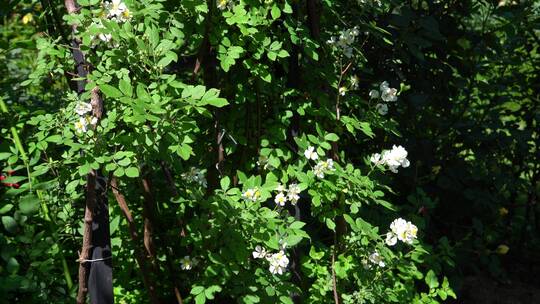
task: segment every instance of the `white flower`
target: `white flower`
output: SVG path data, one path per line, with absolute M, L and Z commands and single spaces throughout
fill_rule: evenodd
M 388 88 L 389 88 L 389 84 L 388 81 L 385 81 L 381 83 L 379 89 L 381 90 L 379 91 L 383 91 Z
M 125 4 L 122 0 L 112 0 L 109 2 L 105 2 L 105 7 L 107 10 L 107 15 L 109 18 L 114 17 L 120 17 L 122 14 L 127 8 Z
M 86 118 L 89 124 L 93 126 L 94 127 L 96 126 L 98 121 L 97 117 L 92 116 L 91 118 L 87 116 L 87 118 Z
M 384 164 L 383 160 L 381 158 L 381 154 L 377 153 L 376 153 L 371 156 L 370 160 L 375 166 Z
M 394 246 L 397 242 L 397 235 L 392 232 L 388 232 L 386 236 L 386 244 L 389 246 Z
M 397 168 L 401 166 L 401 167 L 406 168 L 411 164 L 407 158 L 408 152 L 401 146 L 396 146 L 394 145 L 391 151 L 384 151 L 382 157 L 384 162 L 389 168 L 392 172 L 397 173 Z
M 352 45 L 355 43 L 356 39 L 360 32 L 358 27 L 354 27 L 353 29 L 344 30 L 340 32 L 339 36 L 333 36 L 326 42 L 331 45 L 335 45 L 340 48 L 345 56 L 349 58 L 353 56 L 353 49 Z
M 325 175 L 324 174 L 323 162 L 318 162 L 313 169 L 313 172 L 318 178 L 323 179 Z
M 82 116 L 91 111 L 92 111 L 92 106 L 90 103 L 80 102 L 76 104 L 75 111 L 78 115 Z
M 227 8 L 229 3 L 229 1 L 227 0 L 217 0 L 217 7 L 218 9 L 223 10 Z
M 380 267 L 385 267 L 386 264 L 385 263 L 382 256 L 376 251 L 369 256 L 369 261 L 374 264 L 379 266 Z
M 280 206 L 284 206 L 287 200 L 286 196 L 281 192 L 277 194 L 274 201 L 275 201 L 276 204 Z
M 88 124 L 87 120 L 85 117 L 81 117 L 80 116 L 79 121 L 78 120 L 75 124 L 75 130 L 79 133 L 83 133 L 87 132 L 87 128 Z
M 369 93 L 369 97 L 375 99 L 379 98 L 380 94 L 379 95 L 379 91 L 375 90 L 371 90 Z
M 105 2 L 105 8 L 107 12 L 107 18 L 117 21 L 122 22 L 129 20 L 131 17 L 131 13 L 125 4 L 122 0 L 111 0 L 111 2 Z
M 300 198 L 299 193 L 301 192 L 300 188 L 296 183 L 292 183 L 291 185 L 290 183 L 287 193 L 287 199 L 292 203 L 290 204 L 295 205 Z
M 180 260 L 181 265 L 181 269 L 184 270 L 191 270 L 194 265 L 193 261 L 191 260 L 190 256 L 186 256 Z
M 304 151 L 304 156 L 309 160 L 317 160 L 319 156 L 318 156 L 317 152 L 316 152 L 314 147 L 310 146 Z
M 386 115 L 388 112 L 388 108 L 387 104 L 382 103 L 378 103 L 375 107 L 375 108 L 381 116 L 382 115 Z
M 325 161 L 319 161 L 315 166 L 313 169 L 314 174 L 319 178 L 324 178 L 326 172 L 329 171 L 335 171 L 334 167 L 334 163 L 332 159 L 328 159 Z
M 285 192 L 286 190 L 286 189 L 282 184 L 278 184 L 278 185 L 275 190 L 278 192 Z
M 98 36 L 99 39 L 104 42 L 110 42 L 112 38 L 112 34 L 106 34 L 100 33 Z
M 398 218 L 392 222 L 390 226 L 392 237 L 395 237 L 401 241 L 408 244 L 412 244 L 417 237 L 418 228 L 413 224 L 401 218 Z M 388 243 L 388 233 L 387 235 L 387 245 Z
M 277 253 L 271 255 L 266 259 L 270 262 L 269 271 L 273 274 L 283 274 L 286 270 L 287 267 L 289 263 L 289 260 L 285 254 L 283 250 L 282 250 Z
M 392 102 L 397 101 L 397 89 L 388 87 L 383 90 L 381 90 L 381 99 L 386 102 Z
M 404 242 L 408 244 L 412 244 L 417 237 L 418 227 L 411 223 L 412 222 L 407 222 L 407 227 L 405 235 L 403 242 Z
M 254 201 L 256 201 L 260 198 L 261 194 L 259 189 L 255 187 L 256 188 L 251 188 L 246 190 L 242 195 L 242 197 L 250 201 L 256 202 Z
M 259 259 L 260 258 L 265 258 L 267 254 L 267 252 L 265 248 L 258 245 L 254 248 L 256 249 L 252 252 L 253 258 Z
M 340 92 L 338 93 L 342 96 L 346 96 L 345 95 L 347 92 L 348 91 L 346 87 L 342 86 L 343 87 L 340 87 L 338 91 Z

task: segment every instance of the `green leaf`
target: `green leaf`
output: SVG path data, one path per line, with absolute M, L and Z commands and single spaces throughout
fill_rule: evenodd
M 279 298 L 281 303 L 288 304 L 294 304 L 290 297 L 288 296 L 282 296 Z
M 339 140 L 339 138 L 336 134 L 332 133 L 328 133 L 330 134 L 326 134 L 324 138 L 325 138 L 325 140 L 334 142 Z
M 3 214 L 4 214 L 10 211 L 13 207 L 13 205 L 11 204 L 8 204 L 4 205 L 4 206 L 0 208 L 0 215 Z
M 125 169 L 125 174 L 127 177 L 134 178 L 139 176 L 139 169 L 135 167 L 127 167 L 129 168 Z
M 11 233 L 15 233 L 17 229 L 17 224 L 15 220 L 10 216 L 2 216 L 1 220 L 4 227 L 7 231 Z
M 425 278 L 425 281 L 430 288 L 431 289 L 437 288 L 439 285 L 435 272 L 433 270 L 429 270 Z
M 279 8 L 275 2 L 271 10 L 271 15 L 274 20 L 279 18 L 281 16 L 281 12 Z
M 205 288 L 202 286 L 196 286 L 198 285 L 195 286 L 191 289 L 190 294 L 197 295 L 203 292 Z
M 123 79 L 122 78 L 119 82 L 119 87 L 122 93 L 126 96 L 131 97 L 133 90 L 132 85 L 127 80 Z
M 300 229 L 305 226 L 305 223 L 300 221 L 296 221 L 292 223 L 289 227 L 291 229 Z
M 326 224 L 329 229 L 334 230 L 335 230 L 336 226 L 336 225 L 332 219 L 328 218 L 325 221 Z
M 105 96 L 112 98 L 117 98 L 122 96 L 123 95 L 121 91 L 110 85 L 106 84 L 103 84 L 99 86 L 100 90 L 105 94 Z
M 177 152 L 179 156 L 181 156 L 184 160 L 188 160 L 190 158 L 192 150 L 191 146 L 190 146 L 186 144 L 182 144 L 179 148 Z
M 22 181 L 27 179 L 27 177 L 25 176 L 8 176 L 1 182 L 4 183 L 11 183 L 13 184 L 18 183 Z
M 27 215 L 31 215 L 36 213 L 39 209 L 39 205 L 40 201 L 39 198 L 32 194 L 22 197 L 19 203 L 19 208 L 22 213 Z
M 45 140 L 49 142 L 56 143 L 58 143 L 62 141 L 62 136 L 60 135 L 54 135 L 47 137 Z
M 124 176 L 125 171 L 124 170 L 122 167 L 118 167 L 114 172 L 113 174 L 115 175 L 113 176 L 120 177 Z
M 220 183 L 221 187 L 221 189 L 225 191 L 229 188 L 230 184 L 230 180 L 228 176 L 225 176 L 225 177 L 221 179 Z
M 198 304 L 204 304 L 206 301 L 206 297 L 204 292 L 203 292 L 199 294 L 195 297 L 195 303 Z

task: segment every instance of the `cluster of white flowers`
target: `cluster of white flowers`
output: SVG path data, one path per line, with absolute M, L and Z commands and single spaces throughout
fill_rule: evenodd
M 325 161 L 319 161 L 315 166 L 313 169 L 314 174 L 319 178 L 324 178 L 326 172 L 330 171 L 334 171 L 334 163 L 332 159 L 328 159 Z
M 75 112 L 79 115 L 79 119 L 75 124 L 75 130 L 79 133 L 84 133 L 88 131 L 89 127 L 89 126 L 94 127 L 97 123 L 97 118 L 91 115 L 86 114 L 92 111 L 92 106 L 90 103 L 80 102 L 75 106 Z
M 261 197 L 261 193 L 259 189 L 256 187 L 254 188 L 250 188 L 245 191 L 242 195 L 243 198 L 249 201 L 255 202 L 256 201 Z
M 352 46 L 355 42 L 360 32 L 358 26 L 353 27 L 355 28 L 342 30 L 339 36 L 333 36 L 326 42 L 331 45 L 335 45 L 341 48 L 344 54 L 347 58 L 351 58 L 353 55 L 353 48 Z
M 292 205 L 296 205 L 300 197 L 299 195 L 301 191 L 300 187 L 295 183 L 291 183 L 288 188 L 286 188 L 282 185 L 280 183 L 276 189 L 278 192 L 274 200 L 276 204 L 280 206 L 285 206 L 286 201 L 290 201 Z
M 369 97 L 373 99 L 377 99 L 381 98 L 382 102 L 377 103 L 376 107 L 375 107 L 378 112 L 382 115 L 386 115 L 388 111 L 388 102 L 393 102 L 397 101 L 397 89 L 389 87 L 389 82 L 385 81 L 380 84 L 379 90 L 371 90 L 369 93 Z
M 265 248 L 257 245 L 255 249 L 252 253 L 253 257 L 257 259 L 261 258 L 265 258 L 269 263 L 269 271 L 273 274 L 278 274 L 280 275 L 284 273 L 289 263 L 289 260 L 284 251 L 284 246 L 282 246 L 282 249 L 276 253 L 271 253 L 267 252 Z
M 408 152 L 401 146 L 393 145 L 392 150 L 386 150 L 382 152 L 382 155 L 378 153 L 373 154 L 370 159 L 371 162 L 376 165 L 386 165 L 393 173 L 397 173 L 400 166 L 404 168 L 408 167 L 411 164 L 407 158 Z
M 313 169 L 314 174 L 319 178 L 324 178 L 326 172 L 330 171 L 334 171 L 334 163 L 332 159 L 328 159 L 325 161 L 319 161 L 315 166 Z M 304 152 L 304 156 L 309 160 L 315 160 L 315 161 L 319 159 L 319 156 L 315 150 L 316 149 L 312 146 L 308 146 L 308 147 Z
M 185 173 L 182 173 L 181 176 L 185 181 L 196 183 L 205 188 L 207 187 L 207 181 L 204 175 L 204 171 L 194 167 L 191 167 L 189 171 Z
M 131 17 L 131 13 L 124 2 L 121 0 L 112 0 L 109 2 L 104 2 L 104 6 L 106 11 L 106 17 L 109 19 L 114 20 L 118 22 L 124 22 L 130 19 Z
M 418 228 L 412 223 L 401 218 L 398 218 L 391 223 L 390 228 L 391 231 L 388 232 L 386 236 L 386 244 L 389 246 L 394 246 L 397 242 L 399 240 L 407 244 L 412 244 L 417 237 Z
M 194 258 L 190 258 L 190 256 L 186 256 L 180 260 L 181 268 L 183 270 L 190 270 L 195 266 L 197 265 L 198 261 Z

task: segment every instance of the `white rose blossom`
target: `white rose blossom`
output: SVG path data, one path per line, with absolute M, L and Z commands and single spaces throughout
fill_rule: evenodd
M 393 149 L 384 151 L 380 154 L 376 153 L 371 156 L 370 161 L 375 165 L 386 165 L 393 173 L 397 173 L 400 166 L 404 168 L 410 167 L 410 162 L 407 158 L 408 152 L 401 146 L 393 145 Z
M 385 241 L 388 246 L 392 246 L 396 245 L 397 241 L 397 235 L 392 232 L 388 232 L 386 236 L 386 240 Z
M 184 270 L 191 270 L 193 267 L 195 263 L 196 262 L 189 257 L 191 256 L 186 256 L 180 260 L 181 265 L 181 269 Z
M 319 161 L 315 166 L 313 169 L 313 173 L 319 178 L 324 178 L 326 172 L 331 171 L 335 171 L 334 167 L 334 163 L 332 159 L 328 159 L 325 161 Z
M 98 121 L 97 118 L 89 115 L 79 117 L 79 121 L 76 122 L 74 128 L 75 126 L 75 130 L 79 133 L 85 133 L 87 132 L 89 128 L 88 129 L 89 126 L 94 127 L 96 126 Z
M 269 261 L 269 271 L 273 274 L 278 274 L 280 275 L 284 273 L 289 263 L 289 260 L 285 254 L 286 253 L 282 250 L 274 254 L 267 256 L 267 260 Z
M 79 102 L 75 107 L 75 111 L 78 115 L 82 116 L 91 111 L 92 111 L 92 105 L 89 103 L 83 102 Z
M 387 233 L 386 240 L 387 245 L 392 246 L 396 244 L 398 239 L 399 240 L 407 244 L 412 244 L 417 237 L 418 228 L 412 223 L 401 218 L 397 218 L 390 225 L 390 229 L 391 231 Z
M 105 2 L 104 5 L 107 12 L 107 18 L 114 20 L 118 22 L 123 22 L 129 20 L 131 17 L 131 13 L 124 2 L 121 0 L 112 0 L 109 2 Z
M 293 184 L 290 184 L 288 189 L 287 192 L 287 199 L 292 203 L 290 204 L 295 205 L 300 198 L 299 194 L 300 194 L 301 191 L 299 186 L 295 183 L 291 183 Z
M 256 201 L 260 198 L 261 194 L 259 189 L 255 187 L 256 188 L 251 188 L 246 190 L 242 195 L 243 198 L 249 201 L 255 202 Z
M 275 203 L 280 206 L 285 206 L 285 204 L 287 200 L 287 198 L 284 193 L 281 192 L 277 194 L 274 200 Z
M 313 146 L 309 146 L 304 152 L 304 156 L 309 160 L 317 160 L 319 157 Z
M 221 10 L 225 10 L 226 8 L 230 7 L 232 3 L 231 2 L 230 0 L 216 0 L 216 4 L 217 8 Z

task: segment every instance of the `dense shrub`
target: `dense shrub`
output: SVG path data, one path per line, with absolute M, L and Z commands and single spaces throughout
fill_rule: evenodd
M 500 257 L 526 255 L 538 249 L 539 133 L 538 4 L 533 1 L 321 1 L 257 0 L 119 1 L 79 0 L 75 11 L 66 3 L 52 1 L 10 1 L 2 4 L 1 89 L 0 163 L 2 170 L 0 290 L 4 301 L 32 302 L 36 301 L 73 302 L 78 292 L 77 267 L 94 264 L 83 243 L 91 226 L 82 219 L 94 210 L 94 225 L 105 219 L 110 240 L 115 300 L 121 303 L 277 303 L 437 303 L 456 297 L 453 289 L 469 271 L 488 269 L 498 278 L 506 275 Z

